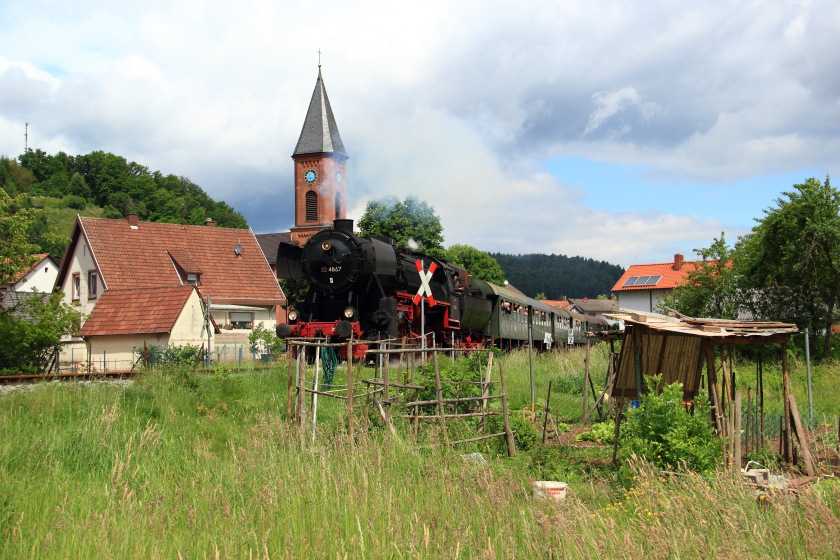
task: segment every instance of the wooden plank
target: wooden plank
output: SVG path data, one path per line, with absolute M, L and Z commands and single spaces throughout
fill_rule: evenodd
M 812 456 L 810 450 L 807 440 L 807 436 L 803 428 L 794 395 L 792 393 L 788 395 L 790 407 L 790 412 L 792 421 L 791 425 L 793 426 L 799 448 L 802 452 L 805 464 L 806 472 L 809 476 L 816 476 L 817 472 L 816 465 Z

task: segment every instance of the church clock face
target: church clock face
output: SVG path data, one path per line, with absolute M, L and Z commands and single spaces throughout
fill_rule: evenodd
M 315 170 L 311 169 L 310 169 L 305 172 L 303 176 L 306 182 L 310 184 L 314 183 L 317 178 L 317 174 Z

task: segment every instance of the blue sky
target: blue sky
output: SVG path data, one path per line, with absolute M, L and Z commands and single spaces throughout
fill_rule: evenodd
M 567 254 L 621 264 L 669 262 L 677 252 L 693 258 L 692 249 L 708 246 L 722 231 L 731 242 L 745 233 L 782 192 L 812 176 L 823 179 L 837 168 L 840 140 L 840 51 L 836 46 L 840 3 L 833 1 L 718 2 L 533 0 L 429 1 L 415 4 L 386 1 L 209 1 L 0 0 L 0 155 L 15 156 L 22 152 L 25 123 L 29 123 L 30 147 L 75 154 L 104 149 L 163 172 L 184 175 L 243 213 L 256 233 L 281 231 L 293 224 L 291 157 L 317 76 L 318 49 L 326 86 L 349 159 L 347 176 L 349 216 L 357 219 L 370 199 L 416 195 L 433 205 L 442 222 L 447 244 L 465 243 L 490 252 Z

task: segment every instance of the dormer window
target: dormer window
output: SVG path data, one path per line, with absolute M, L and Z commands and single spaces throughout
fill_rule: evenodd
M 186 284 L 191 285 L 197 285 L 199 280 L 199 275 L 197 274 L 187 274 L 186 283 Z

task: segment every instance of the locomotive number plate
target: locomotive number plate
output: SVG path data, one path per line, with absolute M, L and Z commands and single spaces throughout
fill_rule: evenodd
M 334 266 L 330 267 L 322 267 L 321 271 L 322 273 L 335 272 L 340 272 L 342 268 L 341 266 Z

